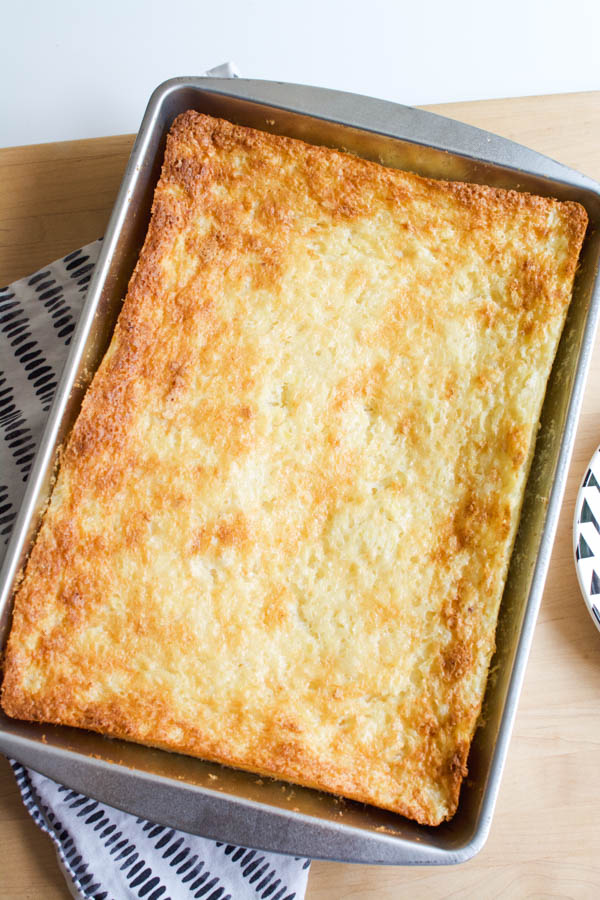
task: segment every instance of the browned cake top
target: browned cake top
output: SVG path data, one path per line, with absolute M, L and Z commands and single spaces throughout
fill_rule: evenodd
M 453 814 L 483 696 L 499 607 L 544 392 L 569 300 L 587 216 L 579 205 L 473 185 L 432 181 L 343 154 L 188 112 L 177 119 L 170 135 L 150 227 L 110 348 L 90 388 L 66 449 L 50 504 L 19 590 L 6 660 L 2 706 L 13 716 L 75 725 L 227 763 L 365 800 L 433 825 Z

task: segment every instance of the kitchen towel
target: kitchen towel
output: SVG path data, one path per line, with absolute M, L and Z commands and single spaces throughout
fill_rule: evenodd
M 208 900 L 260 898 L 271 900 L 301 900 L 305 893 L 310 860 L 267 853 L 201 838 L 137 818 L 71 790 L 13 761 L 13 767 L 24 802 L 32 818 L 54 841 L 61 866 L 73 897 L 100 900 L 201 898 Z M 13 524 L 69 346 L 101 246 L 100 239 L 0 290 L 0 562 Z

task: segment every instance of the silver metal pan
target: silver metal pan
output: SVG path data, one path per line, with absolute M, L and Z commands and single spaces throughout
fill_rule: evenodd
M 538 441 L 499 622 L 496 653 L 482 717 L 469 757 L 469 773 L 454 820 L 435 828 L 422 827 L 393 814 L 306 789 L 294 788 L 231 769 L 73 729 L 25 723 L 0 716 L 0 751 L 82 792 L 148 819 L 209 837 L 267 850 L 356 862 L 395 864 L 438 864 L 463 862 L 480 850 L 488 834 L 545 579 L 567 473 L 600 304 L 596 280 L 600 250 L 600 185 L 534 152 L 490 134 L 429 113 L 360 96 L 301 86 L 241 79 L 177 78 L 160 85 L 150 99 L 114 208 L 102 250 L 0 575 L 0 642 L 6 640 L 15 581 L 29 551 L 50 491 L 58 451 L 77 414 L 84 391 L 106 348 L 148 225 L 153 191 L 159 175 L 166 135 L 175 116 L 189 107 L 250 126 L 350 151 L 364 157 L 438 178 L 476 182 L 580 201 L 587 209 L 591 223 L 584 247 L 573 300 L 547 391 Z

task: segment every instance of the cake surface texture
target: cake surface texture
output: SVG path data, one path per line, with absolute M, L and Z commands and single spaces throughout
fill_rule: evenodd
M 170 133 L 148 233 L 113 336 L 65 447 L 52 497 L 18 589 L 4 668 L 2 706 L 9 716 L 80 727 L 274 776 L 377 805 L 434 826 L 455 813 L 494 648 L 495 627 L 547 382 L 566 314 L 587 218 L 579 204 L 482 186 L 431 180 L 328 149 L 246 128 L 190 111 L 177 118 Z

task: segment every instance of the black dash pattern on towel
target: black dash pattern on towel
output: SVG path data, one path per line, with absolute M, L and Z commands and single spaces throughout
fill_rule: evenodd
M 25 489 L 25 485 L 65 361 L 72 335 L 79 317 L 89 282 L 100 251 L 102 240 L 98 240 L 35 273 L 0 289 L 0 562 Z
M 50 836 L 56 846 L 59 862 L 73 896 L 87 900 L 160 900 L 199 898 L 206 900 L 301 900 L 305 893 L 310 860 L 272 854 L 207 840 L 141 819 L 91 799 L 11 760 L 24 805 L 38 826 Z M 100 250 L 99 240 L 45 267 L 42 271 L 0 290 L 0 565 L 26 482 Z

